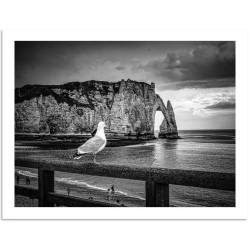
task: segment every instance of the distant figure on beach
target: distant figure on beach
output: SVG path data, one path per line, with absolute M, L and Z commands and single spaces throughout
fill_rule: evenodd
M 109 189 L 108 188 L 107 199 L 109 202 L 110 200 L 111 194 L 111 190 Z
M 93 154 L 94 158 L 94 163 L 96 163 L 96 154 L 102 150 L 103 150 L 106 145 L 106 138 L 105 136 L 104 127 L 106 127 L 105 122 L 102 122 L 102 121 L 98 123 L 97 131 L 95 135 L 95 136 L 88 140 L 81 146 L 77 149 L 77 152 L 73 155 L 73 159 L 79 159 L 85 154 Z
M 69 197 L 71 190 L 70 188 L 67 188 L 67 193 Z
M 112 185 L 111 188 L 111 195 L 113 200 L 114 200 L 115 190 L 114 185 Z
M 30 185 L 30 177 L 28 176 L 26 176 L 26 185 Z
M 118 198 L 116 201 L 119 205 L 120 201 Z
M 16 178 L 17 184 L 19 184 L 20 177 L 19 173 L 17 173 L 17 177 Z

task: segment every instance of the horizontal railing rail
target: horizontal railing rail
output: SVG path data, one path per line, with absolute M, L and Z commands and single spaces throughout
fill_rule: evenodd
M 145 167 L 141 167 L 121 165 L 105 164 L 85 163 L 78 161 L 68 160 L 64 160 L 57 158 L 41 158 L 17 157 L 15 160 L 15 165 L 29 168 L 38 169 L 38 192 L 39 206 L 54 206 L 54 204 L 60 204 L 66 206 L 118 206 L 113 204 L 87 200 L 80 198 L 70 196 L 70 197 L 54 193 L 54 171 L 73 173 L 89 175 L 138 180 L 145 181 L 146 201 L 146 206 L 169 206 L 169 184 L 187 186 L 224 190 L 231 191 L 235 191 L 235 174 L 229 173 L 210 172 L 187 170 L 161 168 Z M 26 196 L 29 196 L 29 191 L 20 187 L 16 187 L 17 194 L 21 193 Z M 30 191 L 30 196 L 35 195 L 34 191 Z

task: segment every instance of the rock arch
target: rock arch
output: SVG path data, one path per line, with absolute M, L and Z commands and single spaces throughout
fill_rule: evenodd
M 179 138 L 177 128 L 177 126 L 173 109 L 171 104 L 169 100 L 168 99 L 167 106 L 168 107 L 165 106 L 163 101 L 159 95 L 156 95 L 156 99 L 155 103 L 153 107 L 153 111 L 152 116 L 153 114 L 152 120 L 153 118 L 153 122 L 155 125 L 155 115 L 156 111 L 161 111 L 164 117 L 162 124 L 160 126 L 159 138 L 168 138 L 175 139 Z

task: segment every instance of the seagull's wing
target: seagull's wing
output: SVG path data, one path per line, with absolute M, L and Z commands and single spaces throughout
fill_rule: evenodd
M 79 154 L 90 153 L 96 153 L 100 148 L 101 147 L 105 144 L 105 140 L 104 140 L 100 137 L 96 135 L 97 136 L 95 136 L 87 141 L 81 146 L 78 148 L 78 152 Z

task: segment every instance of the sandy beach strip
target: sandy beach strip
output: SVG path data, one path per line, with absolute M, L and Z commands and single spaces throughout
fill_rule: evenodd
M 124 195 L 116 191 L 113 197 L 112 195 L 108 201 L 107 196 L 108 192 L 103 190 L 94 189 L 87 187 L 83 187 L 62 182 L 55 181 L 55 192 L 61 194 L 67 195 L 67 189 L 70 189 L 70 196 L 74 197 L 78 197 L 82 198 L 87 199 L 91 198 L 96 201 L 100 201 L 118 205 L 122 206 L 131 207 L 145 207 L 145 200 L 143 200 L 136 198 Z M 38 206 L 38 203 L 36 199 L 32 199 L 28 197 L 25 197 L 17 195 L 15 197 L 15 207 L 29 207 Z M 26 185 L 24 177 L 20 179 L 19 185 L 37 189 L 38 187 L 38 183 L 37 178 L 30 178 L 31 182 L 30 185 Z

